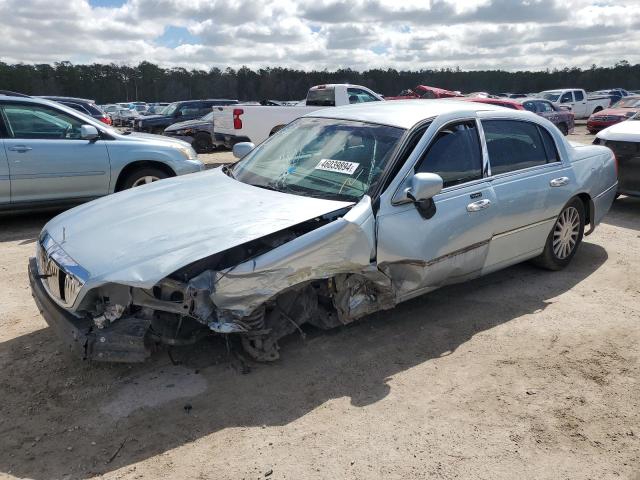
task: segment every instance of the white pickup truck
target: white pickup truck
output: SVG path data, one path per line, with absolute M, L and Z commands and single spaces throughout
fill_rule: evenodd
M 213 121 L 214 125 L 213 141 L 216 146 L 223 145 L 231 149 L 236 142 L 251 142 L 257 145 L 292 121 L 313 111 L 323 108 L 376 101 L 383 101 L 382 97 L 364 86 L 348 84 L 326 84 L 315 86 L 309 89 L 306 100 L 297 106 L 280 106 L 238 105 L 214 107 Z
M 592 114 L 609 107 L 611 100 L 609 96 L 588 96 L 585 90 L 581 89 L 559 89 L 557 90 L 550 90 L 541 92 L 540 96 L 559 107 L 569 107 L 577 119 L 590 117 Z

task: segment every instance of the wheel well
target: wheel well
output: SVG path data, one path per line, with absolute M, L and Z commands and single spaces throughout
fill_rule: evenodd
M 600 106 L 598 106 L 594 109 L 593 113 L 596 113 L 603 110 L 604 109 Z
M 273 128 L 268 136 L 270 136 L 276 133 L 286 125 L 278 125 L 274 127 Z
M 582 201 L 584 207 L 585 213 L 585 224 L 592 224 L 593 220 L 592 215 L 593 214 L 592 201 L 591 197 L 586 193 L 581 193 L 576 196 Z
M 145 168 L 157 168 L 165 172 L 170 178 L 176 175 L 174 171 L 170 167 L 165 164 L 161 162 L 155 161 L 137 161 L 129 164 L 124 167 L 120 173 L 118 177 L 114 191 L 120 191 L 125 180 L 132 172 L 138 169 Z

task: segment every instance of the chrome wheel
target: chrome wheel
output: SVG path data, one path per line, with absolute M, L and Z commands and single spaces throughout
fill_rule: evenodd
M 155 176 L 147 175 L 149 176 L 144 176 L 137 179 L 132 185 L 132 187 L 136 187 L 154 182 L 161 179 L 159 177 Z
M 554 254 L 558 259 L 562 260 L 568 257 L 574 249 L 577 243 L 580 231 L 580 215 L 576 207 L 570 206 L 561 213 L 555 225 L 553 233 L 553 250 Z

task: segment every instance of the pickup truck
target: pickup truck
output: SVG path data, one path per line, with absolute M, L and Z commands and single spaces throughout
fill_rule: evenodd
M 231 149 L 238 142 L 251 142 L 257 145 L 295 119 L 322 108 L 377 101 L 383 101 L 382 97 L 364 86 L 348 84 L 324 84 L 310 88 L 303 105 L 295 106 L 278 106 L 242 105 L 214 107 L 214 115 L 213 119 L 214 127 L 213 142 L 215 146 L 224 146 Z
M 594 113 L 598 112 L 610 106 L 611 100 L 609 96 L 588 96 L 585 90 L 581 89 L 559 89 L 557 90 L 550 90 L 541 92 L 540 95 L 543 99 L 547 100 L 559 107 L 568 107 L 574 114 L 576 119 L 588 118 Z

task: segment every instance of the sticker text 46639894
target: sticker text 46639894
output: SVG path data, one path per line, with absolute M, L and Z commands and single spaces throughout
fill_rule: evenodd
M 346 161 L 329 159 L 323 159 L 316 165 L 315 169 L 336 172 L 351 175 L 355 172 L 359 165 L 359 163 L 350 162 Z

